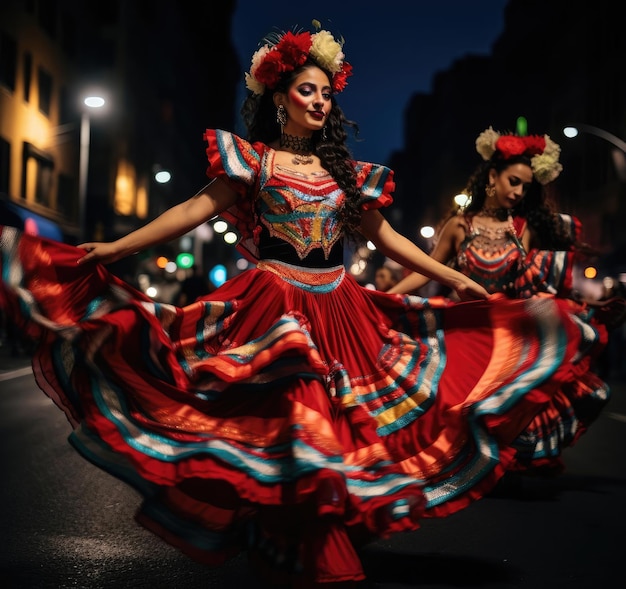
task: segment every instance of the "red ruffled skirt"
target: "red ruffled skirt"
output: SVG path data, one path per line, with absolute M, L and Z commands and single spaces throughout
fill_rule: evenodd
M 233 278 L 210 295 L 183 308 L 155 302 L 98 265 L 76 266 L 84 251 L 4 227 L 0 236 L 2 246 L 0 304 L 39 345 L 33 363 L 37 383 L 66 414 L 73 428 L 69 441 L 91 462 L 133 485 L 145 497 L 137 518 L 144 525 L 197 560 L 216 566 L 243 550 L 277 579 L 312 579 L 318 582 L 361 580 L 364 576 L 356 550 L 360 543 L 417 528 L 421 517 L 447 516 L 490 491 L 504 471 L 516 464 L 519 442 L 528 424 L 546 408 L 560 389 L 577 378 L 576 358 L 590 337 L 568 314 L 566 304 L 549 297 L 515 301 L 498 296 L 483 302 L 453 303 L 446 299 L 390 295 L 361 288 L 341 267 L 316 271 L 268 261 Z

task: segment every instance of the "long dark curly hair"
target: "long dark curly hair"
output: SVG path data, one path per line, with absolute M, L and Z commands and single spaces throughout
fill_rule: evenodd
M 344 203 L 338 214 L 346 236 L 356 241 L 360 241 L 361 237 L 358 231 L 361 219 L 361 214 L 358 204 L 360 193 L 356 183 L 356 175 L 352 156 L 346 144 L 348 136 L 346 128 L 351 128 L 356 136 L 358 135 L 358 125 L 353 121 L 348 120 L 338 105 L 334 96 L 331 97 L 332 108 L 326 120 L 325 129 L 325 139 L 322 138 L 322 131 L 315 131 L 312 136 L 314 153 L 319 157 L 323 168 L 329 172 L 346 196 Z M 241 115 L 246 126 L 248 135 L 247 140 L 251 142 L 259 141 L 268 144 L 280 138 L 281 127 L 276 119 L 276 107 L 272 99 L 276 92 L 286 92 L 295 78 L 304 70 L 313 66 L 320 67 L 332 81 L 332 74 L 319 66 L 310 56 L 303 65 L 291 72 L 284 74 L 274 90 L 267 89 L 262 95 L 249 94 L 242 106 Z
M 587 254 L 595 253 L 589 245 L 579 241 L 568 231 L 561 220 L 555 205 L 556 192 L 552 184 L 542 185 L 534 177 L 526 192 L 524 197 L 511 211 L 514 216 L 520 216 L 526 218 L 529 226 L 534 233 L 540 237 L 540 249 L 563 250 L 574 249 Z M 469 178 L 464 191 L 472 199 L 463 212 L 471 215 L 477 213 L 484 207 L 486 196 L 485 188 L 489 182 L 489 170 L 494 169 L 498 175 L 511 166 L 520 163 L 531 167 L 531 159 L 526 155 L 513 156 L 506 159 L 497 150 L 490 159 L 480 164 Z

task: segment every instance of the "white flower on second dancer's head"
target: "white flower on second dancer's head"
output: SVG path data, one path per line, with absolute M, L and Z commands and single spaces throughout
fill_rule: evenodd
M 476 140 L 476 150 L 486 162 L 488 160 L 492 157 L 496 150 L 495 144 L 500 137 L 500 133 L 496 132 L 491 126 L 481 133 Z
M 563 168 L 559 161 L 561 149 L 559 145 L 552 141 L 548 135 L 544 135 L 545 143 L 544 153 L 536 155 L 531 158 L 531 166 L 535 177 L 538 182 L 543 185 L 547 184 L 555 180 L 559 175 Z

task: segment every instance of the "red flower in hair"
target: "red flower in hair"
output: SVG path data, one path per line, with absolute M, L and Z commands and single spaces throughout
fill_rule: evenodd
M 515 156 L 522 155 L 530 156 L 535 155 L 542 154 L 545 148 L 545 139 L 540 136 L 527 136 L 521 137 L 513 135 L 506 135 L 498 138 L 495 144 L 496 149 L 501 152 L 505 159 Z
M 495 144 L 496 149 L 501 152 L 505 159 L 507 159 L 514 156 L 521 155 L 526 151 L 526 146 L 524 138 L 512 135 L 506 135 L 498 138 Z
M 535 135 L 523 137 L 526 145 L 526 153 L 529 155 L 538 155 L 543 153 L 545 149 L 546 142 L 544 136 Z
M 298 67 L 305 63 L 311 47 L 311 33 L 305 32 L 295 34 L 291 32 L 287 32 L 281 39 L 279 43 L 275 46 L 275 51 L 278 51 L 285 66 L 285 71 L 289 71 Z
M 352 67 L 349 63 L 344 61 L 341 70 L 334 75 L 332 81 L 332 88 L 334 92 L 340 92 L 344 90 L 347 84 L 347 79 L 352 73 Z
M 278 82 L 283 69 L 281 55 L 274 51 L 270 51 L 267 55 L 262 63 L 260 64 L 255 72 L 255 77 L 259 82 L 268 86 L 269 87 L 274 87 Z
M 311 36 L 309 32 L 305 32 L 297 34 L 291 32 L 287 32 L 276 46 L 269 51 L 254 73 L 254 77 L 261 83 L 271 88 L 275 87 L 279 80 L 282 73 L 294 70 L 305 63 L 311 44 Z

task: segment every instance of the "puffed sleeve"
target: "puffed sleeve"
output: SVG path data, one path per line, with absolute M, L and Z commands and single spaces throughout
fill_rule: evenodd
M 260 153 L 256 146 L 228 131 L 207 129 L 204 135 L 207 145 L 206 152 L 208 160 L 207 177 L 212 178 L 219 178 L 243 196 L 247 193 L 250 187 L 254 185 L 260 170 L 262 153 Z
M 380 208 L 388 206 L 393 202 L 392 194 L 395 188 L 395 183 L 393 179 L 393 171 L 385 166 L 377 164 L 362 162 L 356 162 L 355 168 L 357 176 L 357 185 L 361 191 L 360 207 L 365 210 Z
M 240 235 L 240 240 L 237 246 L 238 250 L 247 258 L 253 262 L 256 258 L 256 247 L 254 233 L 256 222 L 254 211 L 254 201 L 257 194 L 262 163 L 263 149 L 262 144 L 252 144 L 228 131 L 207 129 L 204 135 L 207 145 L 206 152 L 208 160 L 207 175 L 210 179 L 218 178 L 227 184 L 240 195 L 237 203 L 219 215 L 225 220 L 233 225 Z
M 525 257 L 522 271 L 514 284 L 519 297 L 527 298 L 539 292 L 546 292 L 563 297 L 571 297 L 573 286 L 573 270 L 577 256 L 573 247 L 568 250 L 544 250 L 536 248 L 530 250 Z M 558 213 L 556 220 L 561 226 L 561 231 L 576 241 L 580 240 L 582 233 L 582 224 L 578 218 L 570 215 Z
M 577 217 L 570 215 L 562 213 L 557 213 L 557 219 L 560 223 L 562 228 L 566 234 L 570 236 L 574 241 L 579 241 L 582 236 L 582 223 Z

